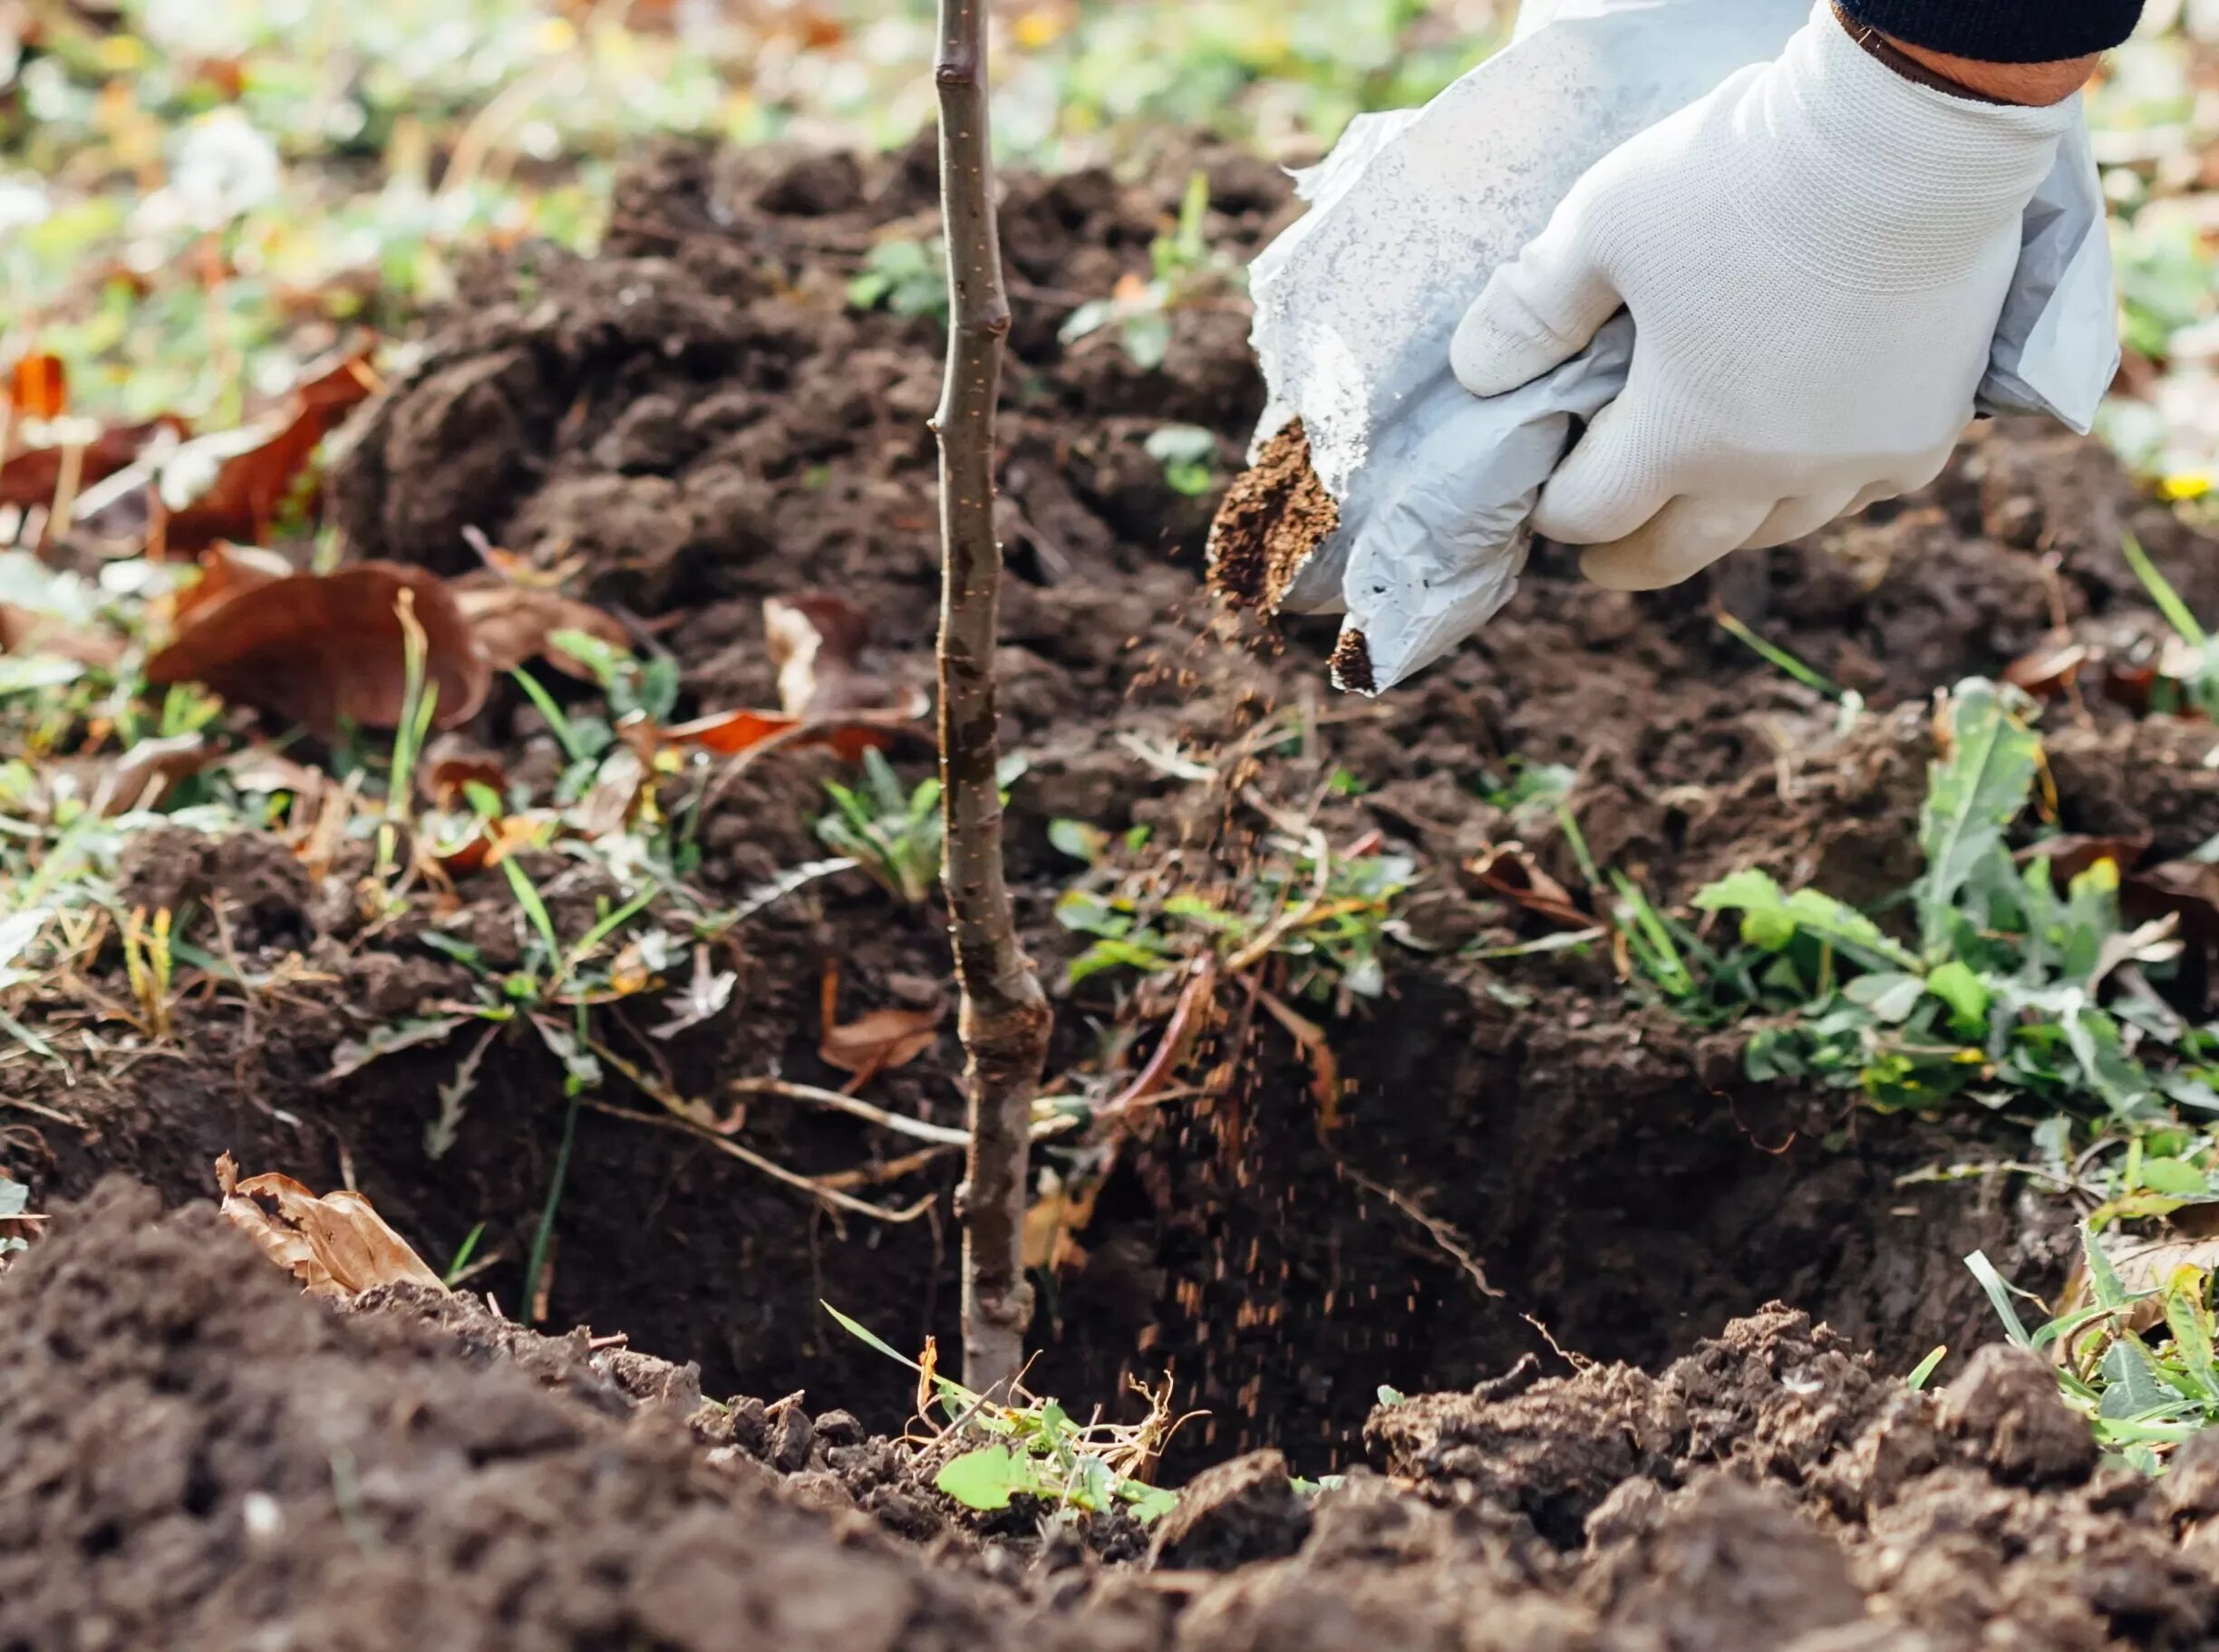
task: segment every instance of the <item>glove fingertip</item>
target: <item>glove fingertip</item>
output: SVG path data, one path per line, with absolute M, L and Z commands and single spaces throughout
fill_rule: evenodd
M 1514 300 L 1498 295 L 1498 289 L 1492 288 L 1471 305 L 1457 330 L 1450 349 L 1451 368 L 1459 383 L 1470 393 L 1483 398 L 1505 394 L 1532 382 L 1557 365 L 1572 353 L 1547 332 L 1509 324 L 1503 311 L 1523 309 Z

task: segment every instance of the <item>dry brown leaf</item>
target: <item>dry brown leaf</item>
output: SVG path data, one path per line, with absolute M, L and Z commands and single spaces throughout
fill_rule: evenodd
M 19 357 L 10 372 L 6 396 L 16 418 L 47 420 L 61 417 L 67 411 L 68 400 L 66 371 L 59 357 L 50 353 L 34 353 Z
M 497 753 L 460 736 L 451 734 L 435 739 L 426 749 L 417 772 L 420 788 L 428 799 L 441 807 L 463 807 L 465 787 L 474 784 L 485 787 L 498 797 L 505 797 L 509 783 L 505 764 Z
M 653 780 L 649 766 L 629 745 L 620 744 L 611 749 L 601 763 L 593 785 L 570 813 L 577 831 L 591 840 L 621 832 L 637 810 Z
M 200 577 L 178 590 L 170 600 L 170 624 L 179 628 L 218 605 L 258 586 L 292 575 L 296 570 L 282 556 L 267 550 L 222 542 L 205 548 L 198 558 Z
M 222 460 L 207 489 L 191 503 L 163 517 L 162 541 L 171 550 L 198 550 L 221 539 L 266 540 L 269 527 L 294 498 L 317 447 L 348 413 L 374 391 L 378 382 L 365 353 L 354 353 L 318 365 L 294 391 L 287 409 L 266 422 L 266 437 L 254 446 Z
M 945 1006 L 937 1004 L 923 1010 L 891 1008 L 871 1011 L 852 1022 L 826 1029 L 818 1053 L 826 1065 L 852 1075 L 857 1087 L 877 1074 L 905 1067 L 934 1044 Z
M 351 1296 L 382 1284 L 412 1283 L 444 1291 L 442 1281 L 358 1193 L 340 1190 L 318 1198 L 294 1178 L 273 1173 L 241 1180 L 228 1152 L 215 1163 L 223 1215 L 248 1235 L 269 1259 L 293 1274 L 310 1295 Z
M 253 585 L 199 613 L 174 640 L 147 662 L 146 676 L 155 685 L 198 681 L 225 698 L 331 736 L 344 721 L 365 728 L 393 729 L 402 717 L 405 696 L 404 629 L 397 609 L 405 593 L 425 636 L 427 681 L 437 686 L 436 724 L 451 728 L 475 714 L 489 686 L 489 672 L 444 584 L 419 568 L 372 561 L 326 575 L 295 575 Z
M 858 605 L 829 593 L 808 593 L 792 596 L 766 598 L 762 605 L 768 650 L 776 671 L 781 710 L 790 716 L 820 719 L 842 712 L 885 710 L 895 701 L 890 684 L 865 665 L 872 637 L 868 618 Z
M 741 710 L 703 718 L 664 730 L 668 739 L 733 756 L 782 736 L 799 746 L 830 747 L 846 761 L 858 761 L 867 750 L 887 749 L 899 734 L 912 730 L 929 710 L 929 699 L 914 690 L 904 692 L 867 666 L 871 633 L 867 614 L 848 600 L 825 592 L 765 599 L 763 605 L 767 646 L 778 676 L 780 710 Z
M 134 809 L 156 807 L 175 786 L 208 768 L 219 755 L 201 731 L 140 740 L 106 767 L 94 790 L 92 806 L 95 815 L 105 818 Z
M 114 667 L 123 656 L 122 642 L 111 635 L 73 626 L 53 614 L 0 601 L 0 653 L 21 655 L 50 655 L 75 662 L 85 666 L 102 669 Z
M 27 508 L 50 505 L 55 500 L 73 449 L 78 489 L 86 489 L 131 465 L 157 438 L 166 432 L 181 435 L 186 428 L 181 420 L 168 417 L 105 430 L 83 444 L 53 444 L 15 449 L 0 464 L 0 504 Z
M 1051 1168 L 1042 1172 L 1042 1193 L 1027 1209 L 1022 1221 L 1022 1239 L 1025 1267 L 1064 1276 L 1084 1262 L 1087 1253 L 1075 1236 L 1090 1225 L 1102 1183 L 1099 1178 L 1087 1179 L 1077 1189 L 1068 1185 Z
M 450 584 L 457 604 L 492 671 L 508 671 L 538 659 L 567 675 L 584 681 L 594 681 L 594 673 L 584 662 L 551 643 L 553 633 L 565 631 L 581 632 L 624 651 L 631 648 L 630 635 L 615 618 L 599 609 L 563 595 L 559 591 L 516 584 L 489 570 L 462 576 Z
M 1585 930 L 1594 925 L 1594 917 L 1578 906 L 1567 890 L 1540 866 L 1536 858 L 1520 844 L 1514 842 L 1487 848 L 1469 863 L 1468 871 L 1489 891 L 1567 930 Z
M 2048 700 L 2073 686 L 2083 670 L 2100 657 L 2096 651 L 2082 643 L 2053 642 L 2038 647 L 2011 662 L 2001 674 L 2002 681 L 2039 699 Z

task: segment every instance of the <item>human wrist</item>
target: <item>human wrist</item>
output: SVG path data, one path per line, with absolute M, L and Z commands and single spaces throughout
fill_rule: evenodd
M 2064 101 L 2086 85 L 2101 60 L 2098 54 L 2040 63 L 2000 63 L 1962 56 L 1930 49 L 1891 35 L 1856 20 L 1836 3 L 1834 13 L 1845 30 L 1866 51 L 1903 77 L 1943 91 L 1982 101 L 2031 107 L 2048 107 Z

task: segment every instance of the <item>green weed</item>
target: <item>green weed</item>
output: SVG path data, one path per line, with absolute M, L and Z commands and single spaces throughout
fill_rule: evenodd
M 1122 1509 L 1145 1526 L 1176 1505 L 1177 1493 L 1146 1483 L 1140 1476 L 1150 1471 L 1164 1445 L 1183 1421 L 1169 1411 L 1169 1383 L 1156 1391 L 1132 1385 L 1148 1403 L 1148 1414 L 1138 1424 L 1077 1423 L 1057 1401 L 1031 1395 L 1021 1385 L 1007 1397 L 984 1396 L 938 1373 L 934 1346 L 928 1339 L 923 1361 L 910 1359 L 852 1319 L 824 1303 L 827 1311 L 851 1337 L 916 1373 L 919 1378 L 917 1419 L 928 1432 L 924 1444 L 935 1444 L 948 1435 L 974 1444 L 947 1460 L 935 1473 L 935 1487 L 965 1506 L 984 1512 L 1007 1509 L 1016 1495 L 1028 1495 L 1051 1511 L 1099 1515 Z
M 1385 993 L 1387 942 L 1406 939 L 1398 916 L 1400 900 L 1418 878 L 1415 860 L 1396 853 L 1336 853 L 1317 832 L 1301 840 L 1282 832 L 1267 839 L 1263 855 L 1229 892 L 1207 894 L 1192 887 L 1160 893 L 1151 868 L 1122 869 L 1112 856 L 1108 836 L 1081 823 L 1060 821 L 1051 827 L 1051 840 L 1090 866 L 1059 899 L 1055 911 L 1061 925 L 1092 939 L 1068 971 L 1071 985 L 1119 968 L 1152 974 L 1178 971 L 1206 949 L 1237 971 L 1272 955 L 1291 961 L 1289 993 L 1321 1002 L 1378 999 Z
M 2053 1366 L 2064 1401 L 2088 1419 L 2099 1444 L 2148 1474 L 2160 1473 L 2171 1450 L 2219 1420 L 2219 1361 L 2215 1361 L 2211 1273 L 2179 1246 L 2171 1256 L 2156 1246 L 2136 1270 L 2147 1282 L 2130 1287 L 2106 1251 L 2093 1222 L 2082 1225 L 2087 1302 L 2029 1330 L 2013 1300 L 2018 1296 L 1982 1251 L 1964 1259 L 1993 1305 L 2011 1342 L 2042 1356 Z
M 1763 870 L 1744 870 L 1704 888 L 1692 903 L 1699 911 L 1735 915 L 1739 946 L 1708 951 L 1696 968 L 1664 952 L 1679 932 L 1648 913 L 1637 913 L 1635 956 L 1669 997 L 1724 1019 L 1756 1022 L 1744 1059 L 1750 1078 L 1812 1081 L 1852 1091 L 1880 1109 L 1932 1108 L 1957 1099 L 1991 1108 L 2034 1104 L 2125 1142 L 2150 1141 L 2162 1151 L 2104 1158 L 2111 1195 L 2159 1191 L 2158 1183 L 2200 1195 L 2208 1181 L 2198 1159 L 2209 1144 L 2179 1125 L 2179 1112 L 2219 1114 L 2219 1029 L 2190 1025 L 2156 991 L 2183 953 L 2173 918 L 2132 927 L 2121 917 L 2117 864 L 2099 858 L 2059 887 L 2048 856 L 2015 857 L 2008 836 L 2030 805 L 2042 760 L 2040 742 L 2011 691 L 1971 681 L 1948 697 L 1941 720 L 1944 754 L 1933 764 L 1918 835 L 1926 867 L 1907 898 L 1915 936 L 1904 936 L 1818 890 L 1785 891 Z
M 938 877 L 942 846 L 941 782 L 929 778 L 906 793 L 889 762 L 877 750 L 865 752 L 862 778 L 857 787 L 826 781 L 836 808 L 817 823 L 818 836 L 836 854 L 850 859 L 896 899 L 911 905 L 928 899 Z

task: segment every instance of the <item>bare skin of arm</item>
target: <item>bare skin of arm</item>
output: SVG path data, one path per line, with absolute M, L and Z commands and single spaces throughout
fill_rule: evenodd
M 1891 39 L 1894 48 L 1939 75 L 1982 96 L 2001 102 L 2031 106 L 2047 106 L 2064 101 L 2087 84 L 2100 61 L 2097 55 L 2040 64 L 2015 64 L 1986 63 L 1931 51 Z

